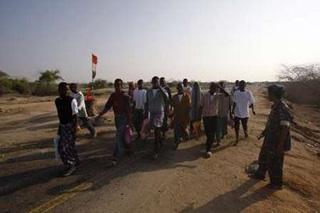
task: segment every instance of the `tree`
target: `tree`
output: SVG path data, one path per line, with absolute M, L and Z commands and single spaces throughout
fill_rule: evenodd
M 312 80 L 319 80 L 320 78 L 320 65 L 318 64 L 313 64 L 309 65 L 305 65 L 293 66 L 282 65 L 283 68 L 280 73 L 279 78 L 280 80 L 291 81 L 299 81 L 304 82 Z
M 63 80 L 63 79 L 60 75 L 60 71 L 58 70 L 47 70 L 43 72 L 40 72 L 39 82 L 49 83 L 48 84 L 54 83 L 58 80 Z
M 284 81 L 286 81 L 282 83 L 286 86 L 286 93 L 288 99 L 294 102 L 309 104 L 320 104 L 320 64 L 312 64 L 310 65 L 306 65 L 288 66 L 282 64 L 283 68 L 280 72 L 279 79 Z

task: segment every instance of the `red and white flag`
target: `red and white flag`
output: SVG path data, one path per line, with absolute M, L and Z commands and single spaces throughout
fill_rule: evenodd
M 98 61 L 98 59 L 96 55 L 92 54 L 92 80 L 95 78 L 96 74 L 96 68 Z

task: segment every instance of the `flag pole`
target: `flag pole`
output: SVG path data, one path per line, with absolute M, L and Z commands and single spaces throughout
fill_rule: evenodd
M 92 73 L 91 89 L 93 95 L 93 85 L 94 77 Z M 93 65 L 94 66 L 92 62 L 92 70 L 91 70 L 93 73 L 93 67 L 94 69 Z
M 91 89 L 93 92 L 93 85 L 94 79 L 96 75 L 96 68 L 98 60 L 97 56 L 92 53 L 92 82 Z

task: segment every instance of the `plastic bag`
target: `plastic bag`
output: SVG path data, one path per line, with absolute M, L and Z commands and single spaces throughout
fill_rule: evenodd
M 192 124 L 195 132 L 195 130 L 198 130 L 200 129 L 201 131 L 201 121 L 194 121 Z
M 245 169 L 245 172 L 250 175 L 253 174 L 254 174 L 258 171 L 259 167 L 259 165 L 258 161 L 253 161 L 252 163 L 248 165 Z
M 130 126 L 126 126 L 125 133 L 125 138 L 124 136 L 125 140 L 126 145 L 127 144 L 131 144 L 132 142 L 133 137 L 133 133 L 131 128 Z
M 228 126 L 231 126 L 229 127 L 234 128 L 234 126 L 235 124 L 233 119 L 231 118 L 229 118 L 227 122 Z
M 150 119 L 147 118 L 146 120 L 145 118 L 142 124 L 142 127 L 140 133 L 141 137 L 143 140 L 147 138 L 150 132 Z

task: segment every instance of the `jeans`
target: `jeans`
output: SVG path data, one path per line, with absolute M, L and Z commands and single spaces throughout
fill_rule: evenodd
M 116 133 L 115 143 L 113 153 L 113 157 L 115 157 L 117 159 L 121 157 L 124 151 L 124 145 L 125 147 L 124 140 L 125 131 L 127 123 L 127 119 L 126 115 L 122 114 L 118 115 L 115 115 L 115 119 Z
M 228 117 L 218 117 L 217 120 L 217 129 L 216 138 L 218 141 L 224 138 L 224 137 L 227 133 L 227 125 Z
M 188 133 L 186 129 L 182 126 L 175 122 L 174 125 L 174 135 L 175 143 L 178 144 L 180 143 L 180 140 L 181 138 L 186 139 L 188 138 Z
M 206 144 L 206 150 L 208 153 L 211 149 L 213 142 L 215 142 L 216 138 L 217 126 L 217 116 L 212 116 L 208 117 L 203 117 L 203 119 L 204 127 L 207 139 Z

